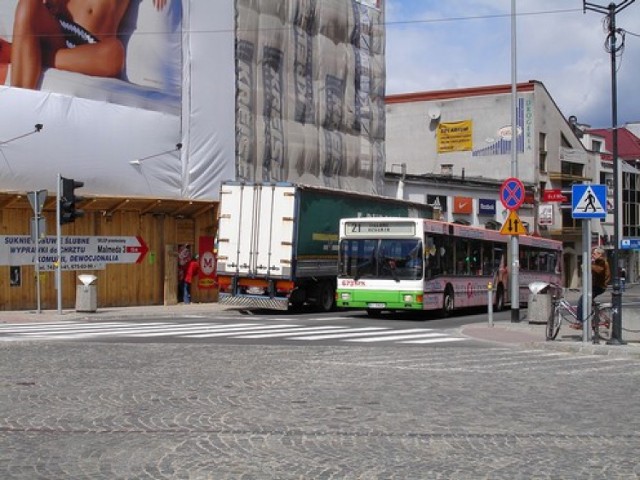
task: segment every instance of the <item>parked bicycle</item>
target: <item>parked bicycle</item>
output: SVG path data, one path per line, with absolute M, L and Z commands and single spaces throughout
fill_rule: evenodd
M 571 328 L 582 330 L 584 324 L 578 319 L 578 310 L 576 305 L 572 305 L 564 296 L 564 288 L 559 285 L 552 283 L 534 282 L 529 287 L 532 292 L 536 294 L 549 287 L 552 295 L 552 308 L 547 322 L 546 335 L 546 340 L 555 340 L 558 335 L 563 321 L 568 324 Z M 600 338 L 600 327 L 609 328 L 612 322 L 613 316 L 613 305 L 609 302 L 602 302 L 595 300 L 592 303 L 592 309 L 590 314 L 585 319 L 585 323 L 590 322 L 592 329 L 593 341 L 598 342 Z

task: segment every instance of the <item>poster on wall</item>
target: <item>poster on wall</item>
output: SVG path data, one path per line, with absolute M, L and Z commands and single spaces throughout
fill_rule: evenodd
M 234 2 L 211 2 L 207 0 L 149 0 L 102 2 L 89 11 L 79 2 L 20 2 L 16 0 L 3 0 L 0 4 L 0 156 L 5 164 L 0 170 L 0 191 L 29 191 L 36 187 L 55 191 L 57 173 L 83 181 L 85 195 L 127 196 L 180 199 L 216 200 L 220 182 L 233 177 L 234 133 L 233 115 L 234 109 Z M 34 48 L 32 38 L 38 38 Z
M 203 289 L 211 289 L 217 287 L 216 266 L 216 261 L 217 261 L 214 250 L 214 237 L 208 236 L 199 236 L 199 264 L 200 270 L 198 278 L 198 288 Z
M 20 287 L 22 283 L 21 280 L 22 277 L 21 272 L 21 267 L 19 266 L 11 266 L 10 269 L 10 286 L 13 287 Z
M 440 123 L 437 130 L 437 149 L 438 153 L 446 153 L 460 151 L 471 151 L 473 147 L 473 124 L 472 120 L 462 120 L 464 121 Z

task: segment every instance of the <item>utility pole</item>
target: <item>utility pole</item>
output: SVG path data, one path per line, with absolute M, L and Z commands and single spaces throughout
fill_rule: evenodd
M 623 345 L 622 334 L 622 320 L 621 311 L 622 301 L 618 260 L 620 243 L 619 232 L 620 228 L 621 206 L 619 186 L 618 145 L 617 118 L 617 90 L 616 67 L 616 55 L 622 48 L 624 43 L 617 45 L 616 35 L 620 33 L 616 27 L 616 15 L 636 0 L 624 0 L 618 4 L 611 2 L 606 7 L 583 0 L 583 13 L 589 10 L 608 15 L 608 26 L 607 49 L 610 55 L 611 63 L 611 97 L 612 119 L 612 146 L 614 189 L 614 229 L 613 270 L 613 291 L 612 295 L 613 315 L 611 338 L 607 343 L 611 345 Z
M 511 93 L 512 97 L 511 110 L 511 178 L 518 178 L 517 151 L 518 128 L 517 121 L 517 66 L 516 43 L 516 0 L 511 0 Z M 511 281 L 511 322 L 515 323 L 520 322 L 519 306 L 520 304 L 519 265 L 519 248 L 518 235 L 511 235 L 511 269 L 510 273 Z

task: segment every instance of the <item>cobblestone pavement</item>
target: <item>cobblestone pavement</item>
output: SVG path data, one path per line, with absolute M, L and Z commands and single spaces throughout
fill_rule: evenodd
M 438 347 L 426 349 L 346 347 L 147 344 L 32 343 L 0 343 L 0 479 L 501 479 L 528 478 L 631 479 L 640 477 L 640 408 L 637 399 L 640 361 L 632 357 L 601 356 L 500 345 L 487 349 Z

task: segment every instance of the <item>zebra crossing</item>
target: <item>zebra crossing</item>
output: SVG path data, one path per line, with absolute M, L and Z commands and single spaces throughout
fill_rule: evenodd
M 88 323 L 72 321 L 62 321 L 53 323 L 23 324 L 0 324 L 0 341 L 5 342 L 28 341 L 81 340 L 94 340 L 120 338 L 127 339 L 180 338 L 200 341 L 219 338 L 255 340 L 282 339 L 301 342 L 330 341 L 367 344 L 388 342 L 421 345 L 465 341 L 466 337 L 458 336 L 427 328 L 397 328 L 377 326 L 356 327 L 345 325 L 304 325 L 292 323 L 277 323 L 256 321 L 237 323 L 225 323 L 203 322 L 183 323 L 167 321 L 146 322 L 141 323 L 110 321 Z

